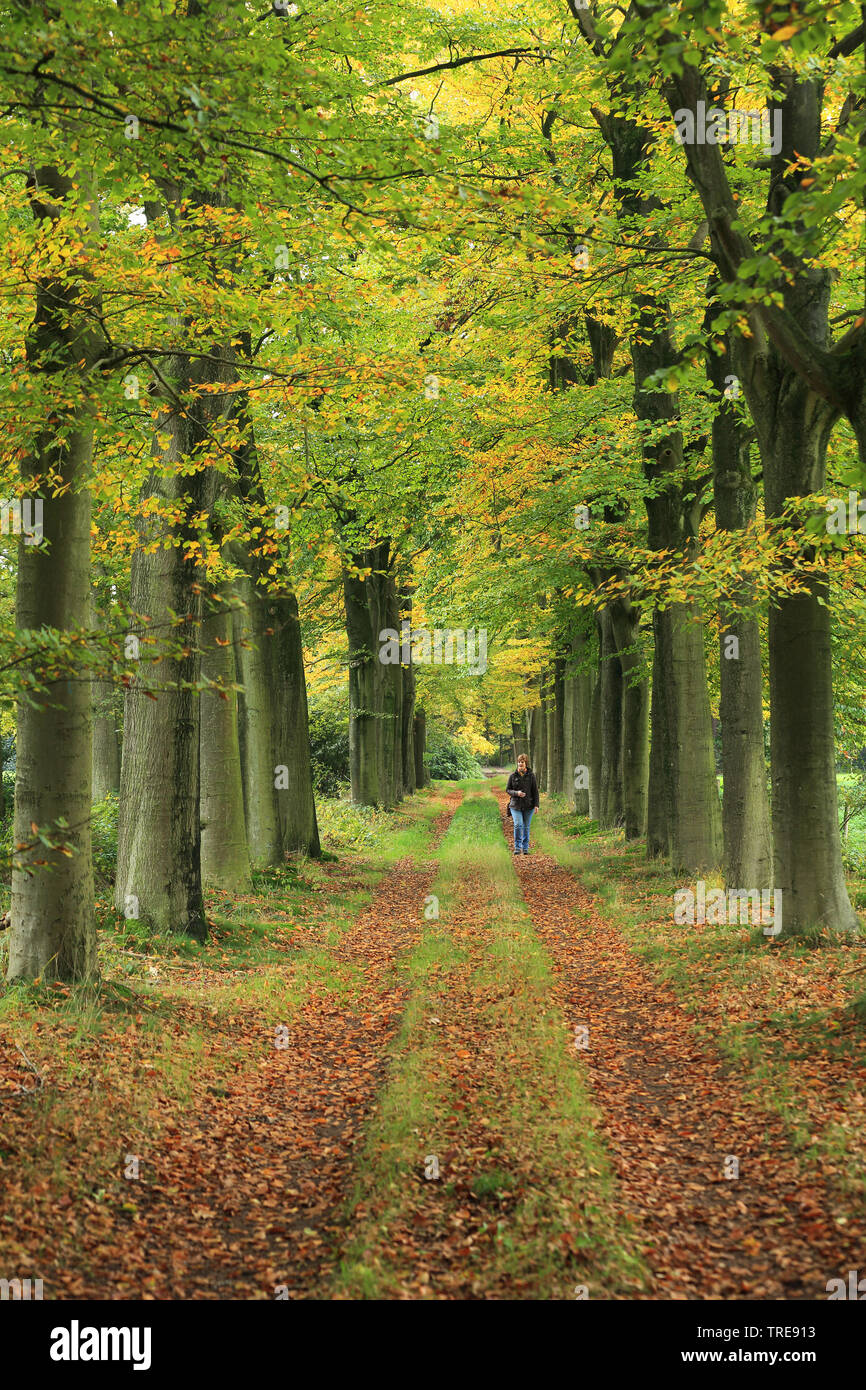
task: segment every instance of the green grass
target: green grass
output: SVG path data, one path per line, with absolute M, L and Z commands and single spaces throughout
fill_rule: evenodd
M 0 1027 L 11 1044 L 21 1047 L 34 1068 L 32 1092 L 17 1103 L 26 1108 L 31 1179 L 54 1204 L 64 1195 L 104 1191 L 112 1201 L 128 1191 L 117 1168 L 118 1153 L 148 1153 L 173 1110 L 212 1102 L 228 1078 L 258 1063 L 277 1022 L 287 1024 L 317 996 L 349 1005 L 365 981 L 357 965 L 334 956 L 333 949 L 369 902 L 377 882 L 402 856 L 427 857 L 442 801 L 426 791 L 393 813 L 381 813 L 377 822 L 377 844 L 341 850 L 338 869 L 302 857 L 254 878 L 254 892 L 240 899 L 216 893 L 207 900 L 213 928 L 205 944 L 179 935 L 151 935 L 142 922 L 119 919 L 106 899 L 100 904 L 99 956 L 102 979 L 90 985 L 17 984 L 0 989 Z M 0 1264 L 14 1253 L 12 1228 L 0 1226 Z
M 793 1005 L 785 998 L 790 978 L 822 980 L 824 973 L 854 965 L 862 958 L 860 949 L 846 941 L 822 941 L 820 950 L 806 936 L 771 945 L 759 929 L 737 924 L 706 924 L 699 930 L 673 924 L 673 894 L 683 885 L 664 862 L 647 860 L 644 843 L 626 844 L 620 831 L 599 832 L 588 819 L 576 817 L 564 801 L 553 801 L 548 815 L 532 827 L 539 846 L 573 871 L 581 884 L 596 896 L 601 913 L 618 928 L 637 955 L 671 986 L 704 1043 L 717 1049 L 739 1074 L 746 1094 L 781 1115 L 795 1146 L 810 1160 L 843 1163 L 845 1148 L 832 1124 L 824 1129 L 804 1116 L 804 1095 L 815 1088 L 807 1070 L 810 1060 L 820 1058 L 852 1063 L 854 1078 L 866 1052 L 866 1034 L 840 1028 L 837 1011 L 806 999 Z M 841 1185 L 859 1200 L 866 1191 L 862 1178 Z M 707 886 L 724 886 L 720 875 L 705 874 Z M 757 1016 L 738 1018 L 738 999 Z M 715 994 L 721 1002 L 713 1009 L 705 1002 Z M 658 901 L 648 907 L 647 894 L 657 895 Z
M 390 1078 L 360 1161 L 358 1182 L 348 1214 L 354 1232 L 336 1287 L 344 1297 L 385 1297 L 399 1289 L 407 1272 L 388 1250 L 388 1236 L 419 1202 L 465 1201 L 460 1183 L 426 1188 L 417 1179 L 425 1152 L 438 1152 L 475 1126 L 489 1122 L 498 1136 L 469 1186 L 474 1199 L 500 1205 L 478 1231 L 486 1242 L 475 1271 L 480 1286 L 500 1295 L 514 1285 L 525 1297 L 570 1298 L 576 1284 L 587 1283 L 594 1297 L 643 1286 L 645 1273 L 616 1207 L 614 1185 L 606 1153 L 594 1130 L 597 1118 L 579 1067 L 569 1050 L 567 1028 L 552 999 L 552 962 L 532 929 L 500 826 L 498 805 L 482 783 L 472 782 L 440 848 L 438 874 L 432 890 L 439 899 L 440 921 L 430 925 L 407 966 L 408 1006 L 393 1052 Z M 473 1001 L 463 1050 L 479 1054 L 469 1102 L 457 1091 L 441 1036 L 427 1021 L 445 1015 L 453 998 Z M 465 892 L 470 876 L 481 882 L 484 923 L 481 936 L 461 930 L 461 912 L 478 913 L 479 894 Z

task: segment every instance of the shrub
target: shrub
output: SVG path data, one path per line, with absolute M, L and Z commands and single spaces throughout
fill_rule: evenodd
M 349 747 L 348 714 L 343 697 L 338 700 L 319 701 L 309 708 L 309 725 L 312 777 L 315 792 L 322 796 L 337 796 L 342 788 L 349 782 Z
M 102 800 L 94 804 L 91 810 L 91 826 L 94 875 L 97 891 L 103 891 L 112 885 L 116 876 L 118 841 L 118 797 L 114 794 L 109 794 Z
M 472 753 L 459 741 L 450 734 L 433 726 L 428 732 L 426 760 L 431 778 L 450 780 L 459 780 L 475 777 L 480 778 L 483 774 L 479 763 Z
M 320 834 L 323 840 L 333 847 L 344 849 L 374 846 L 387 831 L 388 825 L 387 814 L 374 808 L 355 804 L 346 801 L 327 798 L 317 801 L 317 818 Z

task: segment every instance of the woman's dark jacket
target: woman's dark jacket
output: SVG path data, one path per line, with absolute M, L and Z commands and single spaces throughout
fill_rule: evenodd
M 506 791 L 510 793 L 510 808 L 521 810 L 537 809 L 539 805 L 539 793 L 535 775 L 530 768 L 524 775 L 516 771 L 510 774 L 506 786 Z M 526 794 L 523 798 L 513 794 L 518 790 L 523 790 Z

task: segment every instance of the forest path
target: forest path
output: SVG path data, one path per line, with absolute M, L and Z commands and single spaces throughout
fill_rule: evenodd
M 626 1212 L 641 1233 L 642 1252 L 653 1273 L 653 1298 L 825 1299 L 827 1281 L 863 1264 L 866 1227 L 841 1217 L 824 1180 L 795 1157 L 778 1116 L 746 1100 L 738 1077 L 696 1039 L 693 1023 L 669 987 L 639 960 L 571 870 L 535 848 L 529 857 L 514 858 L 521 888 L 537 934 L 555 959 L 556 995 L 574 1033 L 575 1052 L 603 1114 L 601 1132 L 614 1163 Z M 511 824 L 503 813 L 504 834 L 511 840 Z
M 568 1050 L 566 1021 L 552 996 L 551 961 L 534 934 L 501 833 L 497 804 L 488 786 L 470 786 L 441 846 L 439 872 L 432 889 L 437 912 L 408 962 L 410 996 L 384 1088 L 359 1158 L 358 1187 L 333 1288 L 336 1297 L 458 1300 L 526 1298 L 565 1299 L 635 1293 L 643 1287 L 642 1267 L 611 1199 L 611 1182 L 586 1090 Z
M 0 1172 L 6 1214 L 0 1226 L 0 1276 L 44 1278 L 46 1298 L 173 1299 L 377 1298 L 419 1299 L 824 1298 L 828 1280 L 863 1265 L 863 1221 L 843 1216 L 819 1167 L 796 1155 L 779 1116 L 747 1096 L 746 1078 L 696 1035 L 694 1020 L 580 880 L 542 810 L 529 858 L 514 858 L 500 787 L 481 782 L 419 796 L 388 827 L 389 868 L 362 853 L 302 870 L 290 891 L 278 875 L 266 900 L 238 902 L 201 955 L 146 955 L 143 982 L 94 1014 L 65 1012 L 61 993 L 50 1025 L 22 999 L 0 1066 L 4 1104 Z M 124 1172 L 134 1154 L 142 1173 Z
M 236 1298 L 313 1297 L 330 1271 L 335 1233 L 340 1226 L 353 1173 L 353 1153 L 385 1071 L 388 1044 L 392 1041 L 406 1000 L 393 968 L 400 955 L 412 949 L 420 934 L 424 901 L 435 873 L 435 862 L 414 863 L 408 858 L 399 861 L 375 888 L 373 900 L 330 950 L 332 957 L 356 971 L 349 999 L 325 1007 L 314 997 L 290 1023 L 285 1047 L 272 1053 L 255 1078 L 233 1094 L 231 1105 L 196 1120 L 202 1137 L 188 1134 L 188 1116 L 178 1131 L 179 1145 L 172 1148 L 173 1162 L 183 1168 L 185 1146 L 199 1177 L 199 1198 L 212 1212 L 205 1224 L 191 1211 L 151 1208 L 147 1260 L 154 1274 L 184 1297 Z M 436 823 L 431 851 L 439 844 L 460 802 L 460 794 L 452 794 Z
M 323 864 L 315 912 L 299 935 L 267 935 L 283 954 L 275 965 L 234 970 L 241 962 L 224 954 L 228 966 L 172 974 L 171 961 L 160 962 L 156 1015 L 101 1020 L 92 1035 L 67 1040 L 57 1035 L 53 1065 L 40 1057 L 44 1085 L 6 1110 L 0 1154 L 11 1181 L 5 1196 L 18 1214 L 13 1227 L 0 1226 L 0 1273 L 19 1270 L 44 1278 L 45 1298 L 128 1299 L 266 1299 L 313 1296 L 333 1264 L 333 1233 L 343 1214 L 353 1173 L 353 1150 L 383 1077 L 387 1051 L 405 1004 L 395 966 L 420 933 L 425 896 L 436 870 L 435 850 L 462 799 L 460 791 L 433 792 L 427 803 L 423 859 L 406 856 L 387 869 L 362 912 L 346 924 L 337 899 L 358 883 L 351 865 Z M 142 1133 L 132 1140 L 133 1116 L 122 1113 L 139 1077 L 148 1098 Z M 161 1047 L 172 1076 L 172 1090 L 160 1096 Z M 129 1173 L 124 1147 L 134 1147 L 141 1172 Z M 175 1085 L 186 1067 L 192 1068 L 187 1095 Z M 219 935 L 210 960 L 220 960 Z

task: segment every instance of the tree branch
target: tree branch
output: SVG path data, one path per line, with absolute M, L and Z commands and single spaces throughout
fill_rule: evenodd
M 386 87 L 396 85 L 402 82 L 446 70 L 458 68 L 471 63 L 483 61 L 500 57 L 522 57 L 541 53 L 541 48 L 514 48 L 494 51 L 487 53 L 470 55 L 452 59 L 438 63 L 422 69 L 410 71 L 388 79 L 377 85 Z

